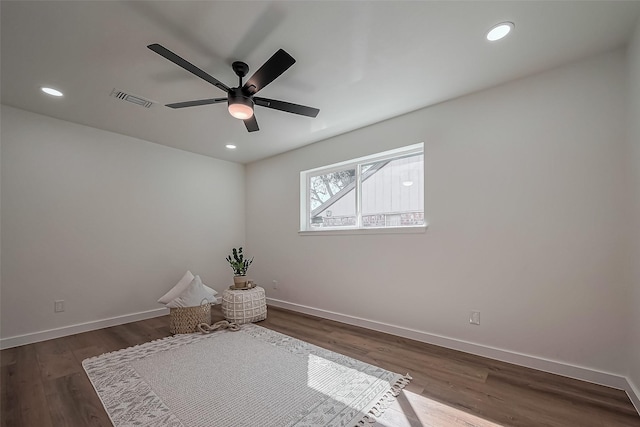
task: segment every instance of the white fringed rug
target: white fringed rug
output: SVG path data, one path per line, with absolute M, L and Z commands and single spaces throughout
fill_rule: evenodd
M 198 334 L 178 335 L 84 360 L 83 366 L 114 426 L 289 427 L 347 427 L 362 425 L 378 416 L 408 382 L 411 377 L 397 374 L 253 324 L 247 324 L 236 332 L 225 330 L 206 335 Z

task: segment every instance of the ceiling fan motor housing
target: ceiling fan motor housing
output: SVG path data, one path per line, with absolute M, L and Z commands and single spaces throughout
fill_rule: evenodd
M 241 88 L 231 88 L 228 92 L 228 108 L 231 115 L 237 118 L 242 119 L 247 119 L 253 115 L 254 102 L 251 96 L 247 96 L 243 93 Z
M 252 108 L 254 107 L 254 102 L 252 97 L 247 96 L 242 92 L 241 88 L 232 88 L 228 93 L 228 105 L 234 104 L 238 104 L 238 103 L 246 105 Z

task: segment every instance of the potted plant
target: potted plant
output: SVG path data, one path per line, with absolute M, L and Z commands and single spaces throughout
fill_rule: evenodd
M 247 287 L 247 279 L 246 274 L 249 267 L 253 261 L 253 257 L 250 259 L 245 259 L 243 253 L 243 248 L 241 247 L 237 249 L 233 247 L 232 252 L 226 259 L 229 263 L 234 273 L 234 288 L 243 288 Z

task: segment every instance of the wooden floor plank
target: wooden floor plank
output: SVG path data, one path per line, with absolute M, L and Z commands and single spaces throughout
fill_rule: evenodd
M 39 368 L 44 380 L 56 378 L 83 371 L 67 344 L 67 338 L 65 337 L 59 339 L 45 341 L 37 343 L 33 345 L 35 349 Z
M 640 417 L 623 391 L 518 366 L 329 320 L 270 307 L 267 318 L 260 325 L 395 372 L 411 374 L 414 379 L 399 396 L 397 400 L 377 422 L 376 427 L 444 427 L 448 426 L 481 427 L 640 427 Z M 110 422 L 81 365 L 83 359 L 169 336 L 168 317 L 164 316 L 2 351 L 0 357 L 2 361 L 0 418 L 2 427 L 27 426 L 110 426 Z M 212 322 L 223 319 L 219 305 L 212 311 Z
M 16 369 L 15 364 L 0 367 L 1 378 L 0 397 L 0 424 L 2 427 L 7 426 L 15 426 L 19 425 L 20 415 L 19 411 L 20 407 L 19 394 L 13 391 L 18 387 L 17 384 Z
M 82 372 L 45 380 L 44 386 L 49 406 L 51 417 L 55 426 L 77 426 L 108 427 L 112 425 L 86 374 Z
M 3 384 L 1 394 L 8 394 L 2 397 L 2 401 L 7 402 L 8 408 L 2 408 L 2 426 L 19 426 L 32 427 L 30 426 L 46 427 L 53 426 L 48 409 L 48 403 L 44 390 L 41 374 L 36 355 L 35 345 L 28 345 L 16 348 L 16 363 L 3 368 L 9 370 L 2 377 Z M 5 424 L 5 410 L 10 413 L 6 415 L 7 420 Z
M 15 363 L 16 359 L 15 358 L 16 350 L 15 348 L 11 348 L 0 352 L 0 366 L 4 367 Z

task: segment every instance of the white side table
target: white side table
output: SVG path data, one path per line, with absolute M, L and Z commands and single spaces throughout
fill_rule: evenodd
M 260 321 L 266 319 L 267 313 L 265 290 L 261 287 L 257 286 L 248 290 L 241 290 L 227 289 L 223 292 L 222 299 L 222 312 L 226 320 L 240 324 Z

